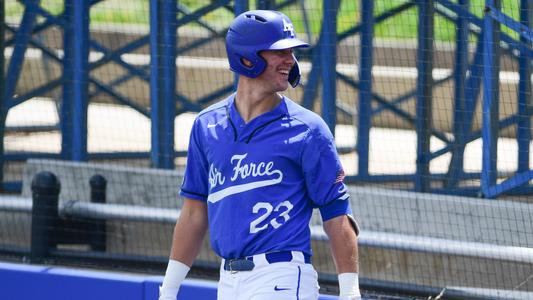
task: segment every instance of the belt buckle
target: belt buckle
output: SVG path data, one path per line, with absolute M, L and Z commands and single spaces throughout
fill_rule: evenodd
M 239 271 L 233 270 L 233 263 L 237 260 L 235 259 L 230 259 L 228 263 L 229 270 L 231 274 L 234 274 L 238 272 Z

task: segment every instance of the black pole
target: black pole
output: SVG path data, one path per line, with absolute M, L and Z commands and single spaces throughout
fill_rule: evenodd
M 94 226 L 91 233 L 91 249 L 95 251 L 106 251 L 106 220 L 94 220 Z M 106 203 L 106 194 L 107 180 L 101 175 L 97 174 L 90 177 L 90 184 L 91 196 L 90 201 L 93 203 Z
M 33 178 L 31 186 L 32 192 L 32 201 L 33 205 L 32 210 L 31 239 L 30 261 L 33 263 L 43 262 L 50 253 L 50 249 L 56 247 L 56 238 L 58 235 L 58 207 L 60 188 L 60 183 L 56 176 L 50 172 L 45 171 L 39 173 Z

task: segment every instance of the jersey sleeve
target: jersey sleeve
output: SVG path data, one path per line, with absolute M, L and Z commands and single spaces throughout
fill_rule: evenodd
M 303 168 L 307 191 L 309 196 L 316 207 L 319 207 L 323 222 L 340 215 L 351 215 L 351 211 L 348 190 L 343 181 L 345 175 L 339 158 L 337 152 L 332 134 L 324 123 L 323 125 L 311 130 L 305 140 L 302 152 L 301 161 Z
M 183 181 L 181 188 L 180 195 L 192 199 L 206 201 L 208 196 L 208 165 L 201 139 L 202 136 L 200 123 L 198 119 L 196 119 L 192 128 L 189 141 L 187 163 Z
M 323 221 L 326 221 L 335 217 L 342 215 L 352 215 L 352 211 L 351 209 L 349 200 L 343 200 L 337 199 L 323 206 L 319 207 L 320 213 Z

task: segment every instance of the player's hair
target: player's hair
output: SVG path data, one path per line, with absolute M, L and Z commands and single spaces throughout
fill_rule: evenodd
M 281 12 L 268 10 L 252 10 L 241 14 L 234 19 L 229 28 L 226 38 L 226 50 L 231 70 L 239 74 L 252 78 L 259 76 L 266 67 L 266 62 L 259 54 L 260 51 L 267 50 L 279 50 L 303 47 L 308 47 L 309 44 L 296 38 L 293 25 L 290 19 Z M 300 71 L 298 63 L 295 58 L 295 63 L 289 74 L 289 82 L 294 88 L 298 85 L 300 78 Z M 244 63 L 243 58 L 251 62 L 251 66 Z

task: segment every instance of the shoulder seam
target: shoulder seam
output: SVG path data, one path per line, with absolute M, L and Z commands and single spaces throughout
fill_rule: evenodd
M 306 142 L 309 136 L 312 132 L 313 131 L 310 126 L 306 123 L 298 119 L 301 122 L 307 127 L 307 131 L 303 139 L 301 140 L 303 141 L 301 144 L 299 152 L 299 159 L 301 164 L 303 164 L 302 160 L 303 152 L 304 148 L 306 144 Z
M 206 109 L 200 112 L 197 117 L 200 117 L 205 114 L 211 112 L 221 109 L 225 109 L 225 108 L 227 105 L 227 103 L 225 103 L 222 105 L 209 108 L 211 109 Z M 226 102 L 226 100 L 222 100 L 225 102 Z
M 310 122 L 307 122 L 300 118 L 292 114 L 288 111 L 287 117 L 288 116 L 296 120 L 297 120 L 309 128 L 313 128 L 312 127 L 310 124 Z M 315 118 L 321 118 L 320 116 L 311 110 L 308 109 L 302 106 L 300 106 L 300 110 L 306 111 Z M 298 105 L 288 98 L 284 97 L 289 101 L 290 101 L 296 105 Z

